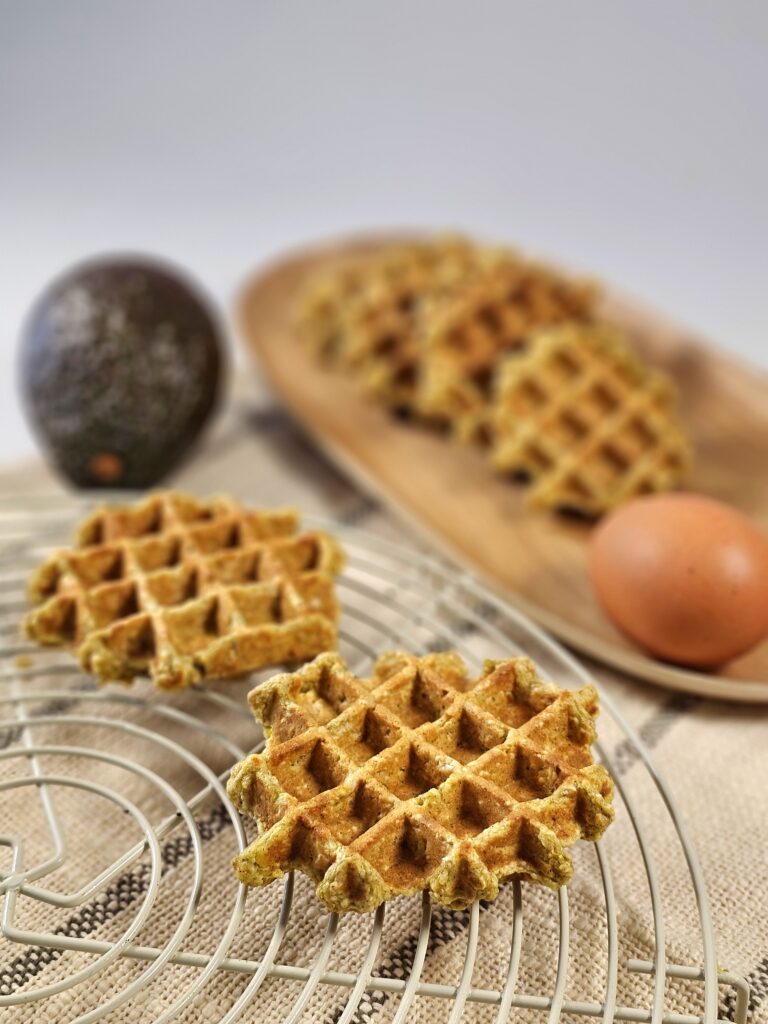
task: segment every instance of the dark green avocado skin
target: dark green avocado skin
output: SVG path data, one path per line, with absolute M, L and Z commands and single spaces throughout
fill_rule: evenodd
M 58 469 L 78 487 L 150 487 L 167 475 L 186 454 L 216 406 L 222 374 L 223 348 L 217 323 L 205 300 L 185 278 L 171 268 L 139 258 L 105 257 L 77 266 L 53 282 L 34 304 L 22 335 L 20 366 L 21 385 L 32 426 Z

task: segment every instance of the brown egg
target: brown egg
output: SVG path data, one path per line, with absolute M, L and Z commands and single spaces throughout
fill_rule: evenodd
M 591 540 L 588 565 L 590 578 L 599 600 L 608 615 L 623 632 L 654 655 L 667 660 L 698 667 L 715 667 L 749 650 L 768 635 L 768 536 L 743 515 L 723 503 L 698 495 L 672 494 L 639 498 L 613 512 L 595 530 Z

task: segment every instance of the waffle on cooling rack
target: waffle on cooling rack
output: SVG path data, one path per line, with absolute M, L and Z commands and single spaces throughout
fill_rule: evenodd
M 576 511 L 589 516 L 598 515 L 637 495 L 670 489 L 680 481 L 690 462 L 688 443 L 677 416 L 675 389 L 669 377 L 648 368 L 636 357 L 620 333 L 607 327 L 568 325 L 542 331 L 522 356 L 507 359 L 500 368 L 493 423 L 494 437 L 492 460 L 498 470 L 525 476 L 531 483 L 529 498 L 532 505 Z
M 343 554 L 335 539 L 320 531 L 298 534 L 298 515 L 292 510 L 248 510 L 226 496 L 205 501 L 166 491 L 129 506 L 102 507 L 81 524 L 72 548 L 59 551 L 35 571 L 29 585 L 29 599 L 36 605 L 24 622 L 28 635 L 42 644 L 74 646 L 84 668 L 105 681 L 128 681 L 147 673 L 160 688 L 179 688 L 207 679 L 231 676 L 269 665 L 304 660 L 335 646 L 338 609 L 333 580 L 343 563 Z
M 418 410 L 427 417 L 446 421 L 461 441 L 487 439 L 495 369 L 505 354 L 526 348 L 534 328 L 570 321 L 587 321 L 594 316 L 596 289 L 587 283 L 568 279 L 546 268 L 511 257 L 468 284 L 446 302 L 436 303 L 424 318 L 424 340 L 418 399 Z
M 278 676 L 251 692 L 249 700 L 268 737 L 264 753 L 251 756 L 234 767 L 227 790 L 235 805 L 256 819 L 262 834 L 233 861 L 238 877 L 247 885 L 262 885 L 297 867 L 316 882 L 318 896 L 333 912 L 368 911 L 394 896 L 428 890 L 433 900 L 459 909 L 479 898 L 494 899 L 503 880 L 516 876 L 556 888 L 570 880 L 573 865 L 565 848 L 579 838 L 598 840 L 612 819 L 612 781 L 604 768 L 591 760 L 598 695 L 592 685 L 572 693 L 542 681 L 528 658 L 488 664 L 478 681 L 468 680 L 465 664 L 454 652 L 419 657 L 398 653 L 381 656 L 371 680 L 356 679 L 337 655 L 325 653 L 295 673 Z

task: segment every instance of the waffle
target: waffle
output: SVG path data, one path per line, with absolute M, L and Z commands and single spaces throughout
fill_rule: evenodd
M 690 461 L 689 445 L 677 417 L 675 387 L 665 375 L 649 369 L 636 357 L 621 334 L 607 327 L 569 325 L 542 331 L 526 354 L 506 360 L 500 369 L 493 418 L 494 438 L 492 461 L 496 468 L 531 480 L 530 503 L 535 506 L 570 510 L 589 516 L 599 515 L 633 496 L 669 489 L 681 481 Z
M 412 275 L 419 269 L 431 266 L 448 248 L 456 245 L 456 241 L 415 241 L 390 244 L 371 253 L 364 251 L 347 260 L 313 275 L 302 291 L 296 315 L 296 324 L 299 337 L 315 356 L 326 362 L 348 364 L 352 361 L 347 353 L 348 336 L 350 325 L 348 311 L 373 285 L 377 291 Z
M 494 250 L 478 248 L 461 239 L 447 238 L 425 246 L 414 254 L 410 262 L 404 264 L 397 275 L 382 273 L 371 276 L 365 289 L 348 304 L 343 318 L 345 343 L 340 362 L 356 374 L 364 391 L 384 404 L 400 410 L 414 409 L 422 350 L 421 314 L 427 304 L 455 293 L 489 264 L 503 257 Z
M 366 392 L 390 407 L 409 410 L 413 406 L 421 347 L 419 343 L 419 314 L 426 297 L 449 294 L 473 275 L 502 257 L 502 252 L 476 246 L 459 237 L 446 236 L 427 241 L 418 241 L 386 249 L 377 257 L 346 265 L 312 280 L 301 299 L 298 316 L 298 333 L 316 355 L 355 374 Z
M 363 288 L 370 272 L 370 261 L 360 258 L 313 277 L 304 290 L 295 318 L 298 335 L 316 359 L 329 363 L 334 363 L 342 346 L 342 318 L 347 305 Z
M 204 501 L 173 492 L 161 492 L 131 506 L 102 507 L 82 523 L 72 548 L 57 552 L 34 572 L 27 593 L 36 606 L 24 621 L 28 635 L 42 644 L 73 646 L 77 651 L 83 668 L 105 681 L 131 682 L 135 676 L 148 674 L 160 688 L 179 688 L 208 679 L 231 676 L 275 664 L 302 661 L 335 646 L 338 611 L 333 578 L 344 560 L 335 540 L 321 531 L 297 534 L 298 516 L 293 510 L 249 511 L 228 497 Z
M 257 822 L 262 834 L 233 861 L 236 873 L 243 883 L 260 887 L 296 867 L 314 879 L 318 896 L 332 912 L 369 911 L 391 897 L 428 890 L 433 901 L 456 908 L 497 896 L 500 882 L 516 876 L 556 888 L 568 882 L 574 869 L 566 847 L 579 838 L 598 840 L 613 817 L 611 778 L 591 757 L 598 694 L 591 685 L 572 693 L 542 681 L 527 658 L 487 664 L 479 680 L 469 681 L 464 663 L 454 652 L 418 658 L 401 652 L 381 656 L 371 680 L 355 679 L 339 656 L 326 652 L 294 674 L 280 675 L 250 693 L 249 703 L 268 734 L 265 753 L 252 755 L 234 767 L 228 786 L 230 799 Z
M 463 441 L 485 440 L 488 436 L 494 373 L 498 361 L 505 354 L 526 348 L 534 328 L 569 321 L 586 321 L 592 317 L 596 290 L 587 283 L 568 280 L 543 267 L 511 258 L 471 284 L 447 303 L 440 304 L 425 320 L 425 337 L 418 400 L 419 411 L 428 418 L 441 420 L 451 425 L 456 436 Z

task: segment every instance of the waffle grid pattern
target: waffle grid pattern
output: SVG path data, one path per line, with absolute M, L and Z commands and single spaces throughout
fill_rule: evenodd
M 681 480 L 691 460 L 688 444 L 677 418 L 675 389 L 667 376 L 644 367 L 616 331 L 605 327 L 568 325 L 541 332 L 526 354 L 506 360 L 500 370 L 494 422 L 493 464 L 501 471 L 521 475 L 530 481 L 529 499 L 532 505 L 577 511 L 590 516 L 598 515 L 633 496 L 670 489 Z
M 369 911 L 391 897 L 427 890 L 434 901 L 461 909 L 479 898 L 495 899 L 500 882 L 516 875 L 557 889 L 571 878 L 572 864 L 565 847 L 579 838 L 598 840 L 612 819 L 612 783 L 606 770 L 591 759 L 598 696 L 591 685 L 573 694 L 541 681 L 528 658 L 488 664 L 478 681 L 468 681 L 463 661 L 453 652 L 422 657 L 397 653 L 381 656 L 372 681 L 355 679 L 337 655 L 325 654 L 292 675 L 283 675 L 252 691 L 249 698 L 254 714 L 264 724 L 268 739 L 265 754 L 253 755 L 234 767 L 227 791 L 234 804 L 257 820 L 262 834 L 234 860 L 237 874 L 246 885 L 262 885 L 297 867 L 316 881 L 318 897 L 334 912 Z
M 496 367 L 505 354 L 525 349 L 535 328 L 571 321 L 587 321 L 593 317 L 596 291 L 590 284 L 566 279 L 545 268 L 514 259 L 510 256 L 503 264 L 471 284 L 451 301 L 438 307 L 426 319 L 426 333 L 419 390 L 419 409 L 425 416 L 449 422 L 458 440 L 467 442 L 487 440 L 493 400 L 493 384 Z
M 356 322 L 364 324 L 371 314 L 366 315 L 367 308 L 376 302 L 375 297 L 387 288 L 398 289 L 397 305 L 403 306 L 402 286 L 416 275 L 433 266 L 444 243 L 436 241 L 395 244 L 372 257 L 362 253 L 356 258 L 313 276 L 302 292 L 302 299 L 296 313 L 296 325 L 300 338 L 316 356 L 329 363 L 344 366 L 355 365 L 355 347 L 350 351 L 350 330 Z M 350 311 L 357 308 L 360 312 L 353 316 Z M 375 299 L 366 298 L 372 290 Z
M 29 585 L 29 599 L 38 606 L 25 619 L 27 635 L 43 644 L 75 646 L 83 667 L 105 681 L 128 681 L 147 673 L 160 688 L 177 688 L 207 679 L 231 676 L 273 664 L 304 660 L 335 646 L 338 611 L 333 579 L 344 563 L 341 549 L 331 536 L 319 531 L 297 534 L 298 518 L 293 510 L 247 510 L 227 497 L 204 502 L 177 493 L 161 493 L 131 506 L 102 508 L 83 522 L 72 548 L 57 552 L 34 573 Z
M 458 236 L 443 236 L 434 240 L 394 246 L 373 259 L 362 256 L 359 261 L 319 275 L 305 289 L 297 316 L 298 333 L 310 349 L 326 361 L 355 374 L 366 392 L 391 407 L 406 410 L 414 406 L 421 351 L 420 314 L 427 300 L 451 294 L 466 281 L 507 256 L 500 251 L 476 246 Z
M 342 352 L 341 365 L 356 373 L 364 390 L 387 405 L 401 409 L 412 409 L 415 403 L 423 345 L 422 316 L 430 301 L 439 301 L 453 294 L 498 257 L 492 250 L 478 249 L 461 239 L 448 238 L 412 250 L 396 274 L 383 270 L 370 276 L 368 284 L 349 304 L 342 318 L 342 333 L 347 340 Z
M 368 265 L 361 259 L 354 262 L 342 265 L 329 272 L 314 277 L 303 293 L 302 302 L 296 312 L 296 328 L 302 340 L 318 359 L 331 363 L 335 362 L 343 341 L 341 330 L 342 319 L 347 306 L 364 287 L 368 276 Z
M 448 430 L 457 441 L 482 444 L 494 468 L 531 483 L 528 504 L 596 517 L 635 495 L 666 491 L 680 484 L 690 467 L 692 452 L 678 413 L 674 382 L 663 373 L 650 368 L 632 349 L 631 339 L 600 321 L 599 287 L 528 260 L 509 249 L 492 249 L 463 238 L 448 237 L 370 250 L 344 268 L 326 271 L 302 289 L 298 310 L 299 332 L 309 349 L 325 354 L 327 362 L 350 373 L 365 393 L 406 418 Z

